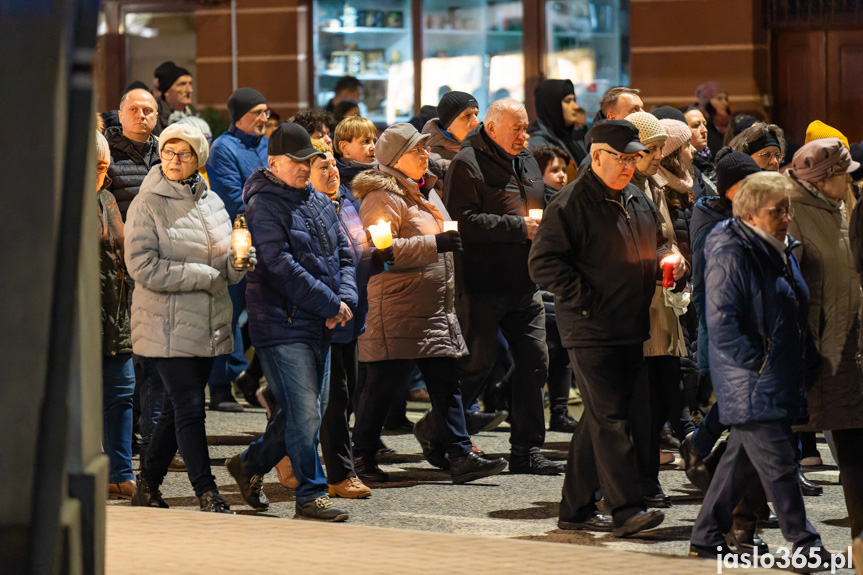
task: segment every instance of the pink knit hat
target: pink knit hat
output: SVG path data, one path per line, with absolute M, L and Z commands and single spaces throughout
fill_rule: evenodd
M 659 121 L 668 136 L 662 151 L 664 158 L 672 155 L 686 143 L 690 142 L 692 133 L 687 124 L 678 120 L 668 119 L 661 119 Z
M 701 84 L 696 88 L 695 93 L 696 98 L 700 107 L 704 108 L 710 100 L 715 97 L 720 93 L 725 91 L 724 87 L 717 81 L 709 81 Z

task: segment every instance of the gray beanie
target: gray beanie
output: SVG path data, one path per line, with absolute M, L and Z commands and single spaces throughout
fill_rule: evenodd
M 375 156 L 380 164 L 391 167 L 407 152 L 418 145 L 420 142 L 424 142 L 432 136 L 429 134 L 420 134 L 412 124 L 406 123 L 397 123 L 386 129 L 381 135 L 375 145 Z

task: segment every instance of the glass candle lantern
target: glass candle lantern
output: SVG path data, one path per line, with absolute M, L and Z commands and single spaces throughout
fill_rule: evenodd
M 243 215 L 238 215 L 234 223 L 233 228 L 231 241 L 234 254 L 232 264 L 236 269 L 247 269 L 251 267 L 251 263 L 249 257 L 249 252 L 252 245 L 252 240 L 247 223 Z
M 444 221 L 443 224 L 443 232 L 455 231 L 456 233 L 458 230 L 458 222 L 456 221 Z
M 529 212 L 529 217 L 536 219 L 541 220 L 543 215 L 543 210 L 541 209 L 530 209 Z

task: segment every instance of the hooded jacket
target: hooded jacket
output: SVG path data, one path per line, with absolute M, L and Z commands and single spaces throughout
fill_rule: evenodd
M 831 205 L 811 193 L 792 177 L 796 187 L 790 192 L 791 204 L 796 211 L 788 229 L 800 243 L 794 251 L 810 293 L 808 323 L 814 344 L 822 359 L 817 381 L 808 393 L 810 418 L 807 429 L 814 431 L 863 428 L 863 382 L 856 361 L 860 319 L 859 315 L 861 299 L 859 279 L 855 271 L 849 238 L 847 222 L 838 205 Z
M 331 343 L 332 331 L 326 328 L 325 320 L 336 316 L 343 301 L 354 311 L 358 302 L 354 258 L 346 237 L 342 232 L 336 208 L 327 196 L 314 190 L 311 184 L 302 189 L 291 187 L 274 176 L 268 169 L 261 168 L 254 171 L 246 183 L 243 194 L 246 207 L 245 217 L 257 252 L 258 264 L 247 276 L 246 299 L 251 341 L 255 347 L 300 343 L 309 344 L 318 354 Z
M 448 169 L 444 187 L 443 200 L 447 210 L 458 223 L 465 250 L 457 256 L 459 288 L 468 293 L 500 293 L 523 294 L 537 289 L 528 272 L 527 261 L 530 248 L 524 219 L 530 209 L 545 208 L 546 192 L 539 166 L 529 151 L 525 148 L 512 160 L 503 156 L 502 152 L 485 133 L 484 124 L 481 123 L 466 136 Z
M 207 189 L 205 182 L 198 174 L 182 182 L 171 181 L 162 173 L 161 166 L 154 166 L 144 181 L 139 194 L 130 206 L 125 228 L 125 261 L 129 274 L 136 281 L 131 309 L 132 343 L 134 353 L 145 357 L 211 357 L 231 353 L 233 346 L 231 324 L 232 306 L 227 287 L 242 280 L 245 272 L 235 270 L 228 262 L 232 226 L 221 200 Z
M 455 287 L 452 253 L 438 253 L 435 236 L 442 232 L 442 224 L 449 216 L 434 194 L 430 194 L 432 201 L 426 200 L 416 183 L 394 169 L 379 165 L 358 175 L 353 181 L 353 191 L 361 203 L 360 215 L 365 228 L 381 220 L 392 222 L 394 265 L 371 278 L 368 285 L 369 312 L 366 321 L 366 330 L 359 340 L 359 361 L 376 361 L 433 357 L 460 357 L 468 353 L 454 309 Z M 435 184 L 433 175 L 425 174 L 424 189 L 429 189 Z
M 620 193 L 619 202 L 611 198 L 605 185 L 588 166 L 578 178 L 555 195 L 545 212 L 530 252 L 530 275 L 540 286 L 554 294 L 558 326 L 564 348 L 641 344 L 648 339 L 650 328 L 649 311 L 658 278 L 658 260 L 671 253 L 661 232 L 654 205 L 636 186 L 629 184 Z
M 212 190 L 221 198 L 232 222 L 240 214 L 244 212 L 243 193 L 244 185 L 253 172 L 258 168 L 266 167 L 268 159 L 268 138 L 246 133 L 232 125 L 228 131 L 220 135 L 212 144 L 206 164 L 206 169 Z
M 125 222 L 130 203 L 138 193 L 143 182 L 153 167 L 161 163 L 158 151 L 158 140 L 152 135 L 143 143 L 134 142 L 123 135 L 122 126 L 107 128 L 104 133 L 109 145 L 111 156 L 111 162 L 108 169 L 108 176 L 112 182 L 107 189 L 115 196 L 122 218 Z
M 566 126 L 563 115 L 562 102 L 567 95 L 574 95 L 574 88 L 571 80 L 559 80 L 554 79 L 541 81 L 535 91 L 535 101 L 537 120 L 529 127 L 528 132 L 531 137 L 527 144 L 531 150 L 539 146 L 555 146 L 567 151 L 572 161 L 572 167 L 577 168 L 588 155 L 588 151 L 584 141 L 586 127 L 575 128 Z
M 732 217 L 730 202 L 728 208 L 724 207 L 722 198 L 715 196 L 703 196 L 695 204 L 690 225 L 692 245 L 692 298 L 698 320 L 697 343 L 697 362 L 700 375 L 705 375 L 709 374 L 708 334 L 707 327 L 705 286 L 704 274 L 706 261 L 705 248 L 706 239 L 709 234 L 718 223 Z
M 722 423 L 732 425 L 754 422 L 779 421 L 787 423 L 804 423 L 808 416 L 806 397 L 806 375 L 809 346 L 807 320 L 809 293 L 793 251 L 800 244 L 789 235 L 786 249 L 787 265 L 778 252 L 736 217 L 718 224 L 706 239 L 705 250 L 708 255 L 705 276 L 707 298 L 706 311 L 709 336 L 710 371 Z

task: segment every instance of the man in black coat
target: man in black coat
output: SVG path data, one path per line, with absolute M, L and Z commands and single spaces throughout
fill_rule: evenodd
M 488 109 L 484 121 L 469 132 L 449 167 L 444 186 L 444 201 L 449 214 L 457 220 L 464 245 L 463 252 L 457 256 L 456 310 L 471 354 L 460 360 L 459 372 L 465 405 L 470 405 L 479 394 L 495 365 L 498 355 L 498 331 L 503 333 L 512 355 L 511 442 L 510 472 L 549 475 L 561 474 L 563 466 L 544 457 L 539 451 L 546 437 L 542 391 L 547 378 L 548 362 L 543 304 L 537 287 L 528 274 L 527 261 L 530 245 L 541 220 L 529 216 L 529 209 L 544 209 L 546 191 L 538 164 L 526 147 L 528 119 L 523 105 L 512 98 L 495 101 Z
M 108 189 L 116 198 L 124 222 L 126 213 L 131 202 L 137 194 L 144 179 L 152 167 L 160 163 L 157 138 L 152 133 L 157 121 L 158 107 L 156 100 L 146 89 L 132 89 L 121 98 L 119 109 L 119 118 L 121 126 L 108 128 L 105 133 L 111 153 L 111 161 L 108 171 L 111 183 Z
M 670 253 L 659 229 L 654 204 L 637 188 L 629 182 L 646 147 L 640 143 L 638 128 L 624 120 L 611 120 L 593 128 L 587 135 L 592 161 L 576 180 L 562 189 L 549 204 L 531 248 L 529 267 L 532 280 L 554 294 L 558 325 L 563 345 L 567 347 L 584 402 L 584 417 L 572 437 L 558 524 L 559 528 L 610 531 L 620 538 L 660 525 L 665 515 L 645 509 L 636 453 L 630 434 L 630 412 L 647 414 L 647 410 L 630 410 L 635 397 L 646 397 L 647 383 L 643 373 L 643 343 L 649 336 L 649 310 L 656 283 L 658 259 Z M 600 486 L 613 517 L 599 515 L 594 495 Z M 682 262 L 674 269 L 675 280 L 682 278 L 686 270 Z

